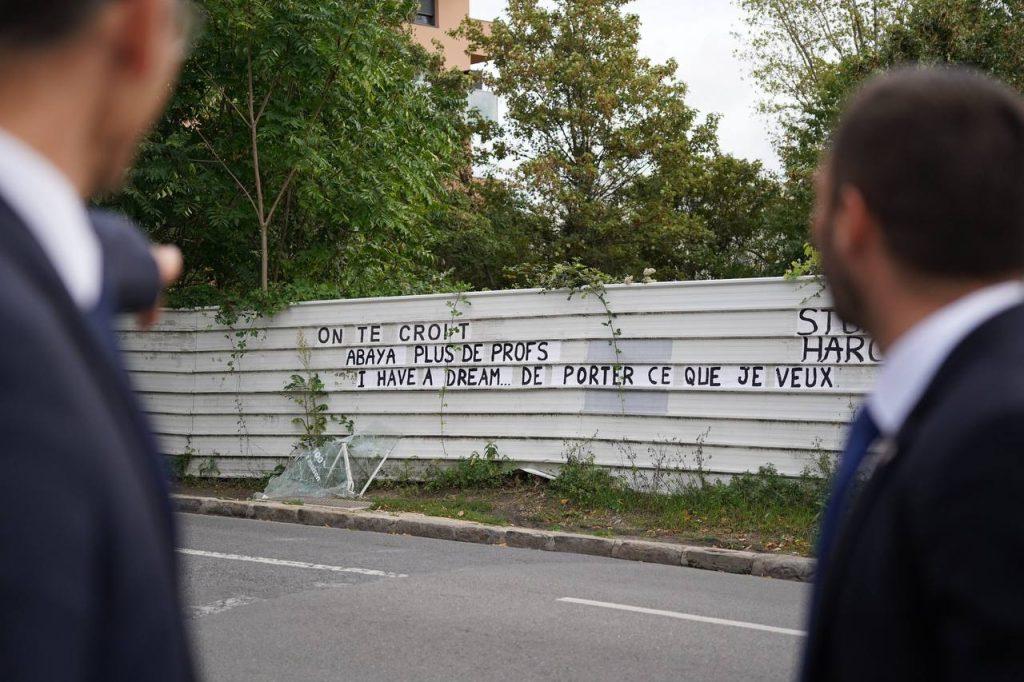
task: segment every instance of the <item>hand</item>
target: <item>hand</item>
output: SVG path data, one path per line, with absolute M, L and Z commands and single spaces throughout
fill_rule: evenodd
M 151 254 L 157 266 L 162 290 L 167 288 L 179 279 L 183 270 L 183 257 L 179 248 L 172 245 L 154 245 L 151 249 Z M 138 314 L 137 322 L 140 329 L 147 329 L 158 321 L 162 302 L 162 295 L 152 308 Z

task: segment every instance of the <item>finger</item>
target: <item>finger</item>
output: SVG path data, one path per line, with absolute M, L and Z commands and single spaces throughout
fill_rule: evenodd
M 152 255 L 157 265 L 162 285 L 166 287 L 172 284 L 181 276 L 183 268 L 183 257 L 179 248 L 172 245 L 157 245 L 152 248 Z
M 137 325 L 140 330 L 145 330 L 153 326 L 158 321 L 160 314 L 160 310 L 159 306 L 154 306 L 154 307 L 144 311 L 139 312 L 136 317 L 136 321 Z

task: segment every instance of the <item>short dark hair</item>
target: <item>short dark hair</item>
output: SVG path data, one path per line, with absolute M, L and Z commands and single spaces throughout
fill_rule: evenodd
M 70 35 L 79 28 L 95 13 L 97 9 L 110 0 L 0 0 L 0 47 L 36 47 L 45 46 L 58 41 Z
M 869 80 L 853 97 L 833 137 L 830 166 L 835 201 L 842 186 L 856 186 L 882 229 L 887 245 L 896 260 L 911 270 L 926 275 L 987 278 L 1007 275 L 1024 269 L 1024 100 L 1009 87 L 977 71 L 960 67 L 914 67 L 903 67 Z

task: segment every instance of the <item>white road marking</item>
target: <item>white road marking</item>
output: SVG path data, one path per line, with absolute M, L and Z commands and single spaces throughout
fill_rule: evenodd
M 354 567 L 344 567 L 280 559 L 232 554 L 200 550 L 180 548 L 178 552 L 187 555 L 227 560 L 257 563 L 279 566 L 344 573 L 352 573 L 376 577 L 393 578 L 407 578 L 409 575 L 379 570 Z
M 685 620 L 768 632 L 800 637 L 806 636 L 806 632 L 798 630 L 760 624 L 702 616 L 671 611 L 654 609 L 592 600 L 565 597 L 556 600 L 560 602 L 591 606 Z
M 237 596 L 221 600 L 208 604 L 191 608 L 192 616 L 196 618 L 221 613 L 232 609 L 259 601 L 257 598 L 244 595 Z

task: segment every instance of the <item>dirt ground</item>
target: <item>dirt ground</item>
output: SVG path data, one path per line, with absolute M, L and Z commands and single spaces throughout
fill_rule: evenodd
M 183 480 L 175 481 L 172 487 L 173 492 L 177 494 L 243 500 L 252 498 L 255 493 L 263 490 L 266 484 L 264 480 L 252 478 L 238 479 L 190 478 Z

